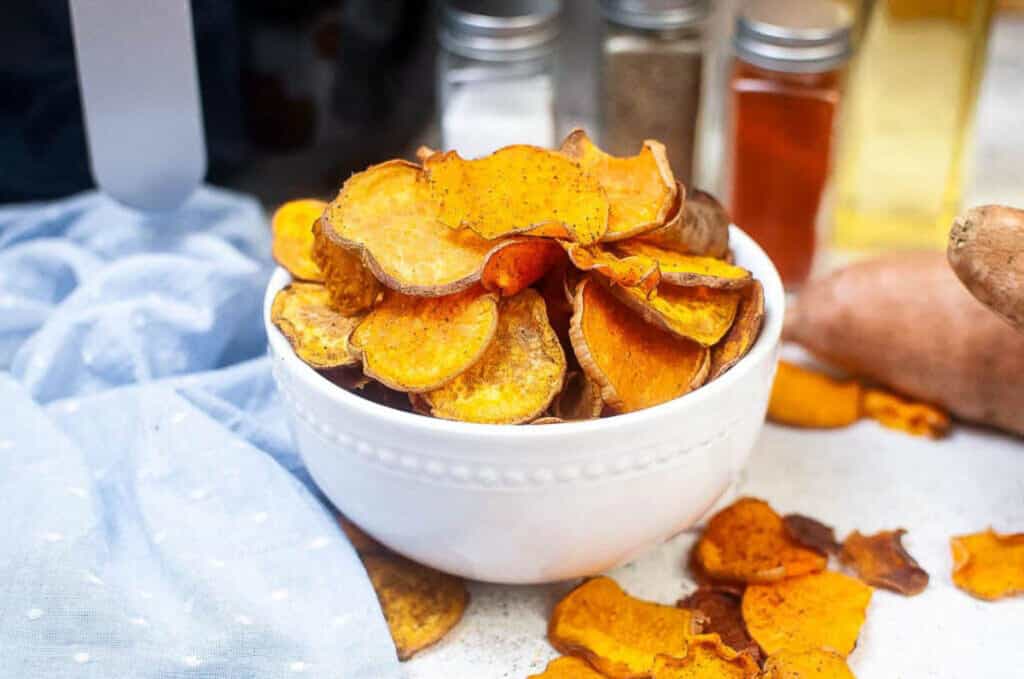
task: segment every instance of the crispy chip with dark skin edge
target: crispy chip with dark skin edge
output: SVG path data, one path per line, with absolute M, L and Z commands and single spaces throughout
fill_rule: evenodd
M 357 525 L 343 515 L 339 513 L 337 517 L 339 525 L 358 555 L 385 553 L 389 551 L 386 548 L 366 533 Z
M 412 411 L 417 414 L 430 417 L 431 413 L 430 405 L 422 394 L 412 392 L 408 394 L 409 404 Z
M 823 570 L 827 564 L 827 559 L 815 551 L 802 547 L 789 537 L 780 516 L 763 500 L 748 497 L 740 499 L 717 513 L 709 522 L 705 531 L 695 547 L 696 559 L 707 574 L 716 579 L 735 582 L 764 583 Z
M 875 389 L 866 389 L 861 402 L 863 414 L 888 428 L 918 436 L 936 439 L 945 437 L 949 432 L 951 424 L 949 414 L 933 406 L 924 403 L 908 401 L 886 391 Z
M 774 422 L 795 427 L 821 429 L 847 427 L 860 419 L 862 388 L 857 380 L 840 381 L 818 372 L 781 360 L 777 368 L 768 407 L 768 419 Z
M 721 637 L 722 642 L 734 651 L 746 653 L 756 662 L 761 662 L 761 650 L 748 632 L 742 616 L 741 605 L 742 592 L 727 588 L 711 586 L 702 586 L 677 603 L 679 607 L 700 612 L 704 618 L 703 633 L 708 634 L 716 634 Z
M 426 145 L 420 145 L 415 152 L 415 156 L 418 162 L 422 164 L 433 155 L 440 152 Z
M 582 129 L 575 129 L 565 138 L 560 151 L 579 163 L 583 171 L 595 177 L 607 195 L 609 205 L 608 228 L 602 241 L 615 241 L 628 238 L 663 225 L 674 204 L 678 188 L 668 161 L 664 145 L 657 141 L 645 140 L 638 155 L 626 157 L 611 156 L 596 146 Z
M 984 532 L 953 537 L 950 543 L 954 565 L 952 575 L 953 582 L 960 589 L 977 598 L 990 601 L 1024 594 L 1024 533 L 1000 534 L 990 529 Z
M 560 393 L 556 397 L 552 405 L 552 412 L 558 418 L 568 421 L 573 421 L 593 419 L 600 417 L 604 404 L 602 399 L 600 386 L 591 380 L 582 371 L 574 371 L 566 375 L 565 383 Z
M 498 324 L 494 339 L 478 362 L 443 387 L 423 394 L 435 417 L 462 421 L 495 424 L 518 424 L 535 419 L 545 411 L 561 388 L 566 370 L 566 359 L 560 343 L 548 321 L 543 299 L 537 291 L 527 288 L 514 297 L 503 300 L 500 307 Z
M 701 287 L 683 287 L 664 285 L 658 287 L 656 296 L 648 295 L 643 289 L 618 285 L 606 285 L 617 299 L 637 313 L 644 321 L 682 338 L 690 340 L 707 347 L 713 346 L 721 340 L 731 328 L 736 317 L 742 292 Z
M 321 270 L 324 283 L 330 293 L 333 305 L 343 313 L 351 315 L 370 309 L 378 300 L 384 288 L 372 272 L 365 266 L 359 252 L 336 242 L 324 235 L 324 223 L 321 218 L 313 224 L 313 257 Z
M 660 273 L 657 261 L 642 255 L 620 257 L 606 248 L 596 245 L 588 247 L 565 241 L 560 241 L 575 268 L 581 271 L 594 271 L 615 285 L 633 287 L 641 290 L 646 298 L 660 283 Z
M 485 289 L 496 292 L 506 297 L 513 296 L 534 283 L 566 258 L 562 249 L 557 243 L 544 239 L 522 238 L 505 241 L 490 252 L 481 272 L 481 283 Z
M 559 652 L 584 658 L 605 676 L 615 679 L 639 679 L 648 677 L 656 656 L 660 654 L 681 657 L 687 653 L 687 641 L 699 632 L 699 621 L 691 611 L 633 598 L 623 591 L 614 580 L 601 576 L 586 581 L 567 594 L 554 608 L 548 627 L 548 639 Z
M 644 257 L 657 261 L 661 274 L 661 281 L 667 284 L 686 287 L 699 286 L 723 289 L 744 289 L 753 282 L 752 274 L 747 270 L 713 257 L 683 254 L 635 239 L 615 243 L 612 250 L 623 257 Z
M 568 336 L 570 319 L 573 310 L 571 297 L 567 298 L 565 291 L 566 284 L 565 279 L 570 266 L 567 257 L 549 270 L 535 286 L 544 299 L 549 321 L 567 354 L 567 359 L 573 360 L 575 358 L 572 354 Z
M 696 343 L 676 337 L 644 322 L 627 307 L 616 300 L 604 287 L 588 276 L 577 286 L 570 328 L 570 339 L 580 366 L 589 378 L 601 387 L 601 397 L 606 404 L 618 412 L 630 412 L 661 404 L 690 392 L 703 384 L 710 365 L 708 350 Z
M 758 664 L 748 653 L 739 653 L 723 643 L 718 634 L 709 634 L 705 633 L 690 639 L 687 652 L 684 657 L 675 657 L 660 655 L 656 658 L 652 668 L 651 679 L 757 679 L 760 669 Z
M 767 659 L 760 679 L 855 679 L 855 676 L 849 668 L 845 658 L 841 655 L 832 651 L 823 649 L 808 649 L 800 651 L 783 650 Z
M 687 192 L 680 183 L 676 203 L 663 226 L 640 235 L 638 239 L 679 253 L 725 258 L 729 248 L 729 226 L 731 219 L 728 212 L 714 196 L 697 188 Z
M 833 650 L 845 657 L 855 648 L 873 590 L 856 579 L 833 571 L 825 571 L 769 583 L 748 585 L 743 595 L 742 612 L 749 632 L 767 656 L 771 656 L 784 650 L 802 650 L 820 648 Z
M 906 550 L 902 543 L 902 537 L 907 531 L 899 529 L 866 536 L 857 531 L 852 532 L 844 541 L 840 557 L 843 563 L 851 567 L 864 582 L 873 586 L 883 588 L 909 596 L 921 593 L 929 584 L 929 576 Z
M 318 220 L 326 206 L 326 202 L 315 199 L 300 199 L 284 203 L 274 213 L 271 219 L 272 241 L 272 254 L 275 261 L 284 268 L 297 280 L 316 282 L 323 282 L 322 271 L 313 258 L 313 246 L 314 240 L 312 229 L 314 222 Z
M 455 229 L 465 227 L 488 240 L 516 234 L 562 238 L 585 244 L 598 242 L 607 232 L 609 209 L 607 196 L 595 178 L 583 172 L 579 165 L 561 153 L 527 145 L 516 145 L 503 148 L 486 157 L 467 161 L 452 151 L 432 155 L 423 162 L 433 198 L 440 204 L 440 221 Z
M 841 546 L 836 539 L 833 528 L 813 518 L 798 514 L 789 514 L 783 517 L 783 524 L 789 537 L 802 546 L 815 551 L 824 556 L 831 555 L 839 555 Z
M 350 337 L 363 316 L 347 316 L 336 311 L 332 305 L 329 293 L 322 284 L 296 282 L 288 285 L 276 293 L 271 309 L 271 319 L 274 324 L 288 340 L 296 354 L 302 361 L 316 369 L 332 369 L 353 365 L 359 361 L 357 355 L 351 348 Z
M 494 293 L 487 293 L 480 288 L 473 289 L 443 298 L 410 297 L 390 290 L 384 298 L 364 319 L 351 335 L 352 349 L 362 357 L 364 373 L 393 389 L 406 392 L 427 392 L 442 387 L 470 368 L 482 357 L 494 338 L 498 323 L 498 301 Z
M 585 660 L 572 656 L 561 656 L 551 661 L 542 673 L 531 675 L 526 679 L 605 679 L 604 675 L 592 668 Z
M 530 422 L 530 424 L 537 425 L 558 424 L 563 423 L 566 421 L 560 418 L 552 416 L 545 416 L 536 419 Z
M 461 579 L 440 572 L 393 554 L 365 554 L 362 558 L 391 633 L 399 659 L 404 661 L 443 638 L 460 620 L 468 603 L 469 596 L 464 583 Z
M 755 279 L 750 285 L 745 288 L 733 324 L 727 333 L 711 350 L 711 373 L 708 381 L 718 378 L 734 366 L 746 355 L 757 340 L 762 326 L 765 313 L 763 285 Z

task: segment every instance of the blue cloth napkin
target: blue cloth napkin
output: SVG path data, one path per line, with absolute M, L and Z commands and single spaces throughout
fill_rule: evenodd
M 403 676 L 375 596 L 358 559 L 293 451 L 267 363 L 261 317 L 263 287 L 270 271 L 267 220 L 255 201 L 231 193 L 204 188 L 176 213 L 140 216 L 92 193 L 56 203 L 0 208 L 0 512 L 0 678 L 296 678 L 304 676 L 378 679 Z

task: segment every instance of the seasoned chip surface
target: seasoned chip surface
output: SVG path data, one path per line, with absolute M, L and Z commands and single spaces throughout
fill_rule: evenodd
M 313 228 L 314 241 L 313 250 L 313 257 L 322 272 L 323 281 L 329 292 L 334 306 L 343 313 L 350 315 L 370 309 L 379 298 L 382 288 L 381 284 L 365 264 L 359 250 L 339 243 L 325 234 L 324 219 L 315 221 Z
M 686 655 L 682 657 L 657 656 L 652 669 L 651 679 L 757 679 L 760 669 L 756 661 L 745 653 L 738 653 L 724 644 L 717 634 L 701 634 L 690 639 Z
M 715 289 L 704 287 L 684 287 L 668 285 L 660 285 L 655 296 L 649 296 L 641 289 L 633 287 L 609 286 L 614 295 L 647 322 L 678 336 L 709 347 L 720 341 L 733 325 L 741 297 L 741 291 Z
M 314 260 L 312 252 L 314 239 L 312 229 L 314 222 L 319 218 L 327 204 L 323 201 L 312 199 L 300 199 L 284 203 L 274 213 L 271 219 L 272 241 L 272 254 L 275 261 L 289 272 L 294 278 L 299 280 L 319 282 L 323 281 L 321 269 Z
M 635 287 L 642 291 L 645 297 L 658 286 L 660 279 L 659 263 L 652 258 L 642 255 L 620 257 L 611 251 L 599 245 L 585 246 L 565 241 L 560 241 L 565 249 L 573 266 L 582 271 L 594 271 L 609 281 L 620 286 Z
M 844 563 L 852 567 L 863 581 L 873 586 L 885 588 L 906 595 L 915 595 L 921 593 L 929 584 L 929 576 L 906 550 L 902 543 L 902 537 L 907 531 L 901 529 L 881 532 L 866 536 L 855 530 L 845 539 L 842 547 L 841 558 Z
M 271 320 L 288 340 L 298 357 L 313 368 L 327 369 L 353 365 L 358 362 L 358 357 L 351 349 L 350 337 L 362 316 L 345 316 L 333 308 L 328 290 L 321 284 L 296 282 L 288 285 L 276 293 L 271 309 Z
M 808 649 L 800 651 L 783 650 L 769 658 L 765 664 L 762 679 L 856 679 L 843 656 L 835 652 L 823 649 Z
M 986 600 L 994 600 L 1011 596 L 1024 594 L 1024 533 L 1000 534 L 990 529 L 984 532 L 951 538 L 951 548 L 954 564 L 952 577 L 955 585 L 975 597 Z
M 584 660 L 573 656 L 562 656 L 551 661 L 541 674 L 530 675 L 527 679 L 605 679 L 604 675 L 598 672 Z
M 681 286 L 701 286 L 725 289 L 739 289 L 748 286 L 753 279 L 751 273 L 747 270 L 716 258 L 704 256 L 682 254 L 638 240 L 627 240 L 615 245 L 614 250 L 623 256 L 642 256 L 658 261 L 662 279 L 665 283 Z
M 756 661 L 760 659 L 760 649 L 749 634 L 742 617 L 741 604 L 741 593 L 727 588 L 711 586 L 701 586 L 677 604 L 681 607 L 700 612 L 704 621 L 703 630 L 704 634 L 717 634 L 725 645 L 737 652 L 745 652 Z
M 539 279 L 565 259 L 565 255 L 562 249 L 557 243 L 546 239 L 528 238 L 515 238 L 502 242 L 488 254 L 481 276 L 481 283 L 485 289 L 497 292 L 505 297 L 513 296 Z

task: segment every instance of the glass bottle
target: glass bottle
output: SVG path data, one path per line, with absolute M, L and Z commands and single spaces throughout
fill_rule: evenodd
M 952 219 L 959 210 L 963 191 L 965 150 L 969 145 L 971 124 L 981 77 L 993 0 L 876 0 L 872 5 L 858 55 L 851 70 L 850 98 L 847 102 L 837 172 L 836 247 L 848 250 L 873 250 L 944 247 Z
M 555 48 L 561 6 L 556 0 L 447 0 L 442 6 L 439 36 L 441 47 L 438 68 L 439 118 L 442 148 L 456 150 L 466 158 L 480 157 L 509 144 L 532 144 L 550 148 L 556 144 L 555 93 Z
M 843 68 L 851 53 L 851 15 L 842 5 L 826 0 L 752 0 L 738 14 L 734 39 L 735 58 L 730 85 L 730 109 L 727 194 L 733 220 L 759 242 L 774 262 L 787 288 L 797 287 L 807 278 L 812 266 L 820 226 L 828 222 L 829 193 L 834 129 L 842 90 Z
M 709 13 L 709 0 L 601 0 L 601 10 L 606 22 L 602 43 L 601 141 L 606 150 L 615 155 L 631 155 L 637 153 L 645 139 L 656 139 L 666 144 L 669 160 L 676 177 L 685 183 L 690 183 L 693 172 L 697 128 L 701 110 L 704 75 L 705 26 Z

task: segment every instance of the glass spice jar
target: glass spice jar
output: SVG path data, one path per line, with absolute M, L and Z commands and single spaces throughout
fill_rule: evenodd
M 666 144 L 669 160 L 676 177 L 687 184 L 693 175 L 695 145 L 702 98 L 706 20 L 709 14 L 709 0 L 601 0 L 601 7 L 605 25 L 602 47 L 601 124 L 600 140 L 605 149 L 616 156 L 637 154 L 644 139 L 656 139 Z
M 439 38 L 442 48 L 439 55 L 437 83 L 441 145 L 445 149 L 455 149 L 465 158 L 481 157 L 510 144 L 530 144 L 550 148 L 556 144 L 555 93 L 555 49 L 561 5 L 557 0 L 446 0 L 442 6 Z
M 851 53 L 852 16 L 845 7 L 829 0 L 752 0 L 738 13 L 734 38 L 735 59 L 730 84 L 730 108 L 727 194 L 733 220 L 758 241 L 776 265 L 786 287 L 792 289 L 806 280 L 813 263 L 819 226 L 827 225 L 834 131 L 843 83 L 843 68 Z

